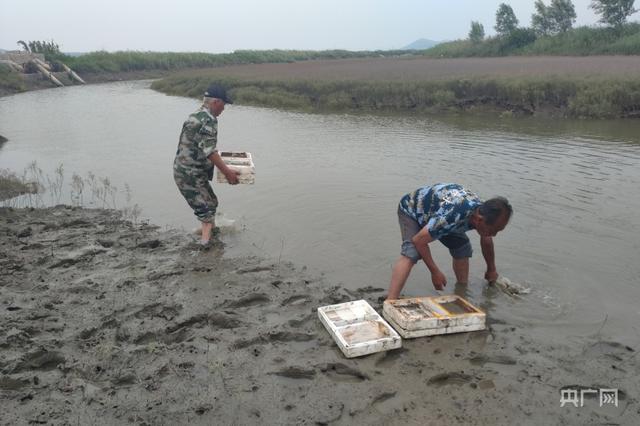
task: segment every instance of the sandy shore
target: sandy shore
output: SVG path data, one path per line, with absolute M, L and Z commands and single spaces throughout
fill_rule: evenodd
M 403 349 L 346 360 L 316 317 L 316 307 L 364 297 L 378 310 L 386 289 L 364 288 L 351 292 L 286 263 L 272 264 L 258 258 L 224 258 L 224 244 L 207 251 L 196 250 L 189 236 L 153 226 L 122 221 L 117 212 L 60 207 L 46 209 L 0 209 L 0 377 L 1 423 L 8 425 L 35 424 L 383 424 L 437 425 L 456 424 L 639 424 L 640 368 L 636 348 L 600 339 L 596 331 L 592 336 L 567 338 L 563 343 L 540 341 L 526 330 L 489 315 L 489 329 L 485 331 L 403 341 Z M 560 406 L 561 389 L 585 389 L 618 388 L 618 406 L 599 404 L 597 393 L 585 393 L 584 407 Z

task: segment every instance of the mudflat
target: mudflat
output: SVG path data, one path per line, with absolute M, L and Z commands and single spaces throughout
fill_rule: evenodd
M 123 220 L 119 212 L 58 206 L 44 209 L 0 209 L 0 390 L 1 424 L 403 424 L 637 424 L 640 415 L 637 348 L 602 339 L 597 330 L 586 336 L 567 336 L 563 342 L 552 342 L 488 314 L 486 331 L 404 340 L 401 349 L 348 360 L 342 354 L 317 318 L 316 307 L 364 298 L 379 311 L 386 289 L 369 287 L 347 290 L 285 262 L 275 264 L 256 257 L 224 257 L 224 240 L 207 251 L 200 250 L 190 237 L 180 232 Z M 567 390 L 584 391 L 615 387 L 619 406 L 599 401 L 598 393 L 584 392 L 583 406 L 560 402 Z
M 425 58 L 409 56 L 407 57 L 348 59 L 330 60 L 314 60 L 289 63 L 273 63 L 238 65 L 183 72 L 197 74 L 203 73 L 209 76 L 219 76 L 263 80 L 318 80 L 322 81 L 341 80 L 406 82 L 444 80 L 467 78 L 529 78 L 554 76 L 569 79 L 577 77 L 632 78 L 640 76 L 640 56 L 522 56 L 466 58 Z

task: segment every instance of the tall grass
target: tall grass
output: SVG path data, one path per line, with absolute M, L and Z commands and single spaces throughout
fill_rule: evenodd
M 216 54 L 193 52 L 189 53 L 122 51 L 112 53 L 101 51 L 74 57 L 63 55 L 48 55 L 47 59 L 53 61 L 62 61 L 76 71 L 80 73 L 121 72 L 155 70 L 176 70 L 190 68 L 203 68 L 239 64 L 262 63 L 281 63 L 319 59 L 337 59 L 404 55 L 417 53 L 404 51 L 366 51 L 354 52 L 343 50 L 310 51 L 288 50 L 267 50 L 263 51 L 251 50 L 239 50 L 232 53 Z
M 251 105 L 310 111 L 450 111 L 487 110 L 506 111 L 521 114 L 540 114 L 571 117 L 611 118 L 640 116 L 640 81 L 632 79 L 608 79 L 591 77 L 571 79 L 553 77 L 522 79 L 493 79 L 488 78 L 406 82 L 269 80 L 256 80 L 213 77 L 201 73 L 197 75 L 183 75 L 166 78 L 153 83 L 151 88 L 168 94 L 192 97 L 199 97 L 209 83 L 214 80 L 227 87 L 237 103 Z
M 20 176 L 11 170 L 0 169 L 0 207 L 18 207 L 41 208 L 58 204 L 69 200 L 72 206 L 114 209 L 118 209 L 118 201 L 124 197 L 125 206 L 119 209 L 122 213 L 125 220 L 131 220 L 136 224 L 142 211 L 137 204 L 132 204 L 132 192 L 128 184 L 124 183 L 124 191 L 120 191 L 111 181 L 108 177 L 98 177 L 90 171 L 84 178 L 76 173 L 72 174 L 71 180 L 67 186 L 65 182 L 65 171 L 62 163 L 54 170 L 53 175 L 46 174 L 35 161 L 27 166 Z
M 576 56 L 599 55 L 633 55 L 640 54 L 640 23 L 628 23 L 619 28 L 590 27 L 586 26 L 575 28 L 559 35 L 537 37 L 527 29 L 520 28 L 509 37 L 490 37 L 479 43 L 473 43 L 469 40 L 458 40 L 441 44 L 423 52 L 425 56 L 434 57 L 486 57 L 516 55 L 559 55 Z
M 499 38 L 493 37 L 485 40 L 479 43 L 474 43 L 469 40 L 458 40 L 442 43 L 423 52 L 424 56 L 439 58 L 440 57 L 454 58 L 461 57 L 487 57 L 500 56 L 504 55 L 501 43 Z
M 528 55 L 550 54 L 555 55 L 609 55 L 613 54 L 628 55 L 640 54 L 640 23 L 629 23 L 619 29 L 607 28 L 580 27 L 559 35 L 538 38 L 534 43 L 521 49 L 518 53 Z

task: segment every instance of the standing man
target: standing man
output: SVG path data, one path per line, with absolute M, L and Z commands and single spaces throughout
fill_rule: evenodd
M 183 125 L 173 167 L 174 179 L 178 188 L 185 199 L 202 225 L 201 230 L 201 245 L 208 245 L 215 227 L 215 217 L 218 201 L 209 182 L 212 178 L 214 166 L 218 168 L 225 176 L 230 184 L 238 184 L 237 172 L 231 169 L 225 164 L 216 150 L 217 140 L 217 117 L 223 112 L 225 105 L 232 103 L 224 88 L 218 85 L 211 85 L 204 94 L 203 103 L 200 109 L 190 115 Z
M 402 197 L 398 209 L 398 215 L 402 238 L 401 256 L 394 265 L 387 299 L 398 299 L 412 268 L 418 260 L 422 259 L 429 270 L 434 287 L 438 290 L 442 290 L 446 284 L 446 278 L 432 258 L 429 246 L 431 242 L 438 240 L 448 248 L 453 260 L 453 268 L 457 281 L 464 284 L 468 283 L 469 267 L 469 259 L 472 255 L 471 243 L 465 233 L 474 228 L 480 236 L 481 247 L 487 266 L 485 278 L 491 282 L 498 278 L 494 255 L 493 237 L 505 228 L 511 217 L 513 210 L 507 199 L 502 197 L 493 198 L 484 202 L 476 195 L 457 184 L 450 183 L 422 187 Z

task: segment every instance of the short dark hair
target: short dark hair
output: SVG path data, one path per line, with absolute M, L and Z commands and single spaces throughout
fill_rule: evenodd
M 479 208 L 479 213 L 485 220 L 488 225 L 493 225 L 498 220 L 500 216 L 504 213 L 506 216 L 507 221 L 509 221 L 513 213 L 513 209 L 508 200 L 504 197 L 499 196 L 490 199 L 484 202 Z

